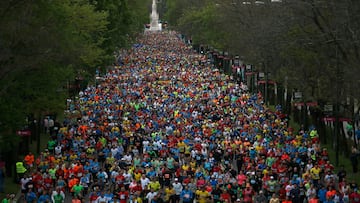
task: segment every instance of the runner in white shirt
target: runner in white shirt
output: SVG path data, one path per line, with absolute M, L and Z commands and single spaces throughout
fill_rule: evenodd
M 151 203 L 152 199 L 157 195 L 157 192 L 153 191 L 153 189 L 150 189 L 152 190 L 146 195 L 146 200 L 147 198 L 148 203 Z
M 117 147 L 114 145 L 113 146 L 111 149 L 111 153 L 113 157 L 115 157 L 119 151 Z
M 109 198 L 105 197 L 104 192 L 101 192 L 101 195 L 96 199 L 95 203 L 108 203 L 108 199 Z
M 123 175 L 125 179 L 124 184 L 126 185 L 130 185 L 132 177 L 132 175 L 128 172 L 130 171 L 125 171 L 123 174 Z
M 55 153 L 57 156 L 61 154 L 62 150 L 62 146 L 61 145 L 57 145 L 55 148 Z
M 147 152 L 146 151 L 146 147 L 147 148 L 150 142 L 147 140 L 145 140 L 142 142 L 143 146 L 143 153 Z
M 288 183 L 285 188 L 286 192 L 286 196 L 290 196 L 290 191 L 295 187 L 290 183 Z
M 131 154 L 127 154 L 123 157 L 127 165 L 131 165 L 132 163 L 132 158 Z
M 26 193 L 26 187 L 25 187 L 27 183 L 31 180 L 29 177 L 23 177 L 23 179 L 22 177 L 20 181 L 21 185 L 21 189 L 23 193 Z
M 115 180 L 118 175 L 119 175 L 118 168 L 115 168 L 112 172 L 111 170 L 111 175 L 110 175 L 112 183 L 115 183 Z
M 145 174 L 143 174 L 140 180 L 141 181 L 141 185 L 143 189 L 147 189 L 147 186 L 150 182 L 149 178 L 146 177 Z

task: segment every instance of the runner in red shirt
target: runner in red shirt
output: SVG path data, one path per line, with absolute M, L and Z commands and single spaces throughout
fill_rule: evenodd
M 350 202 L 353 203 L 360 203 L 360 195 L 355 189 L 349 196 Z
M 231 201 L 231 196 L 229 191 L 227 190 L 223 190 L 223 192 L 220 197 L 223 202 L 226 203 L 230 203 Z
M 127 201 L 129 197 L 129 192 L 125 190 L 125 187 L 122 187 L 120 192 L 118 193 L 120 201 L 120 203 L 127 203 Z
M 247 203 L 252 203 L 252 200 L 254 193 L 251 187 L 249 186 L 248 186 L 243 190 L 244 202 Z

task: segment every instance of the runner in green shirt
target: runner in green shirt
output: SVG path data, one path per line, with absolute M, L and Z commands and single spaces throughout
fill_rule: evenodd
M 10 203 L 10 196 L 8 193 L 5 198 L 0 202 L 2 203 Z
M 64 199 L 62 195 L 59 193 L 53 196 L 54 203 L 63 203 Z
M 6 198 L 4 198 L 1 203 L 10 203 L 10 200 Z
M 54 181 L 56 178 L 56 170 L 58 169 L 54 168 L 50 168 L 48 171 L 50 175 L 50 176 Z
M 54 149 L 56 145 L 57 144 L 55 140 L 49 140 L 48 143 L 48 148 L 51 153 Z
M 79 184 L 74 185 L 72 189 L 73 193 L 74 191 L 74 196 L 78 196 L 81 195 L 82 190 L 83 192 L 84 187 L 78 183 Z

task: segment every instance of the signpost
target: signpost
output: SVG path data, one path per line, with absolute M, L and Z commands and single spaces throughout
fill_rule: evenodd
M 294 93 L 294 99 L 299 100 L 303 99 L 302 98 L 302 92 L 298 91 Z
M 335 122 L 336 121 L 336 117 L 324 117 L 321 119 L 325 122 Z M 351 122 L 352 120 L 353 119 L 347 118 L 339 118 L 339 122 Z
M 331 115 L 332 115 L 334 109 L 332 104 L 326 104 L 325 106 L 324 104 L 323 111 L 326 113 L 324 114 Z
M 31 136 L 31 131 L 29 130 L 20 130 L 16 131 L 16 134 L 22 137 L 26 137 Z

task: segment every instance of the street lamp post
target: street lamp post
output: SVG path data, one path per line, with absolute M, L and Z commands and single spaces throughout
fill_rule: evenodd
M 219 51 L 219 60 L 220 58 L 219 63 L 219 69 L 223 70 L 221 71 L 224 72 L 225 72 L 224 65 L 224 52 L 223 51 Z
M 265 101 L 264 101 L 266 105 L 268 102 L 268 89 L 269 71 L 268 73 L 267 68 L 264 62 L 262 62 L 262 64 L 264 72 L 265 79 L 264 92 L 265 93 L 264 98 Z
M 339 123 L 339 112 L 340 114 L 339 107 L 339 103 L 340 103 L 339 99 L 341 92 L 339 85 L 340 87 L 340 70 L 339 65 L 337 45 L 336 46 L 336 54 L 335 52 L 336 58 L 336 95 L 335 110 L 335 129 L 336 147 L 336 166 L 339 166 L 339 144 L 340 146 L 339 140 L 340 142 L 339 136 L 339 132 L 340 128 Z
M 36 138 L 37 144 L 36 151 L 38 155 L 40 152 L 40 134 L 38 130 L 38 123 L 36 119 L 33 121 L 35 126 L 34 131 Z
M 339 140 L 340 142 L 339 135 L 339 128 L 340 130 L 339 125 L 339 102 L 336 102 L 334 110 L 335 110 L 334 115 L 335 113 L 335 132 L 336 146 L 335 150 L 336 152 L 335 157 L 336 155 L 336 160 L 335 162 L 336 166 L 339 166 Z
M 302 114 L 303 107 L 302 103 L 303 99 L 303 93 L 301 91 L 295 90 L 293 93 L 293 99 L 294 99 L 296 103 L 295 102 L 295 107 L 299 108 L 296 111 L 295 118 L 297 122 L 301 123 L 304 120 L 302 119 L 303 113 Z M 300 111 L 300 113 L 297 112 Z M 297 103 L 299 104 L 296 104 Z
M 307 118 L 308 116 L 307 112 L 308 112 L 307 108 L 308 108 L 307 104 L 305 100 L 303 100 L 304 102 L 303 118 L 304 128 L 305 130 L 308 129 L 307 119 L 308 120 Z
M 340 99 L 339 101 L 341 94 L 340 83 L 342 79 L 342 75 L 339 64 L 338 48 L 338 44 L 336 42 L 335 44 L 335 57 L 336 81 L 335 89 L 336 91 L 334 114 L 335 114 L 335 128 L 336 148 L 336 166 L 340 165 L 339 164 L 339 145 L 340 145 L 339 141 L 340 141 L 339 137 L 340 123 L 339 119 L 340 109 L 339 110 L 340 104 Z M 336 26 L 335 35 L 335 42 L 339 41 L 338 40 L 337 35 L 337 28 Z
M 262 83 L 265 77 L 265 73 L 263 72 L 259 72 L 258 75 L 258 76 L 259 79 Z M 264 85 L 260 85 L 262 86 L 260 90 L 259 88 L 259 91 L 262 91 L 260 92 L 265 93 L 265 83 Z M 265 101 L 265 94 L 264 96 L 264 103 Z M 263 84 L 261 83 L 259 82 L 259 84 Z
M 215 68 L 219 68 L 218 65 L 218 50 L 216 49 L 214 49 L 213 55 Z
M 251 87 L 251 91 L 252 93 L 256 93 L 257 91 L 257 76 L 258 78 L 257 70 L 256 66 L 254 66 L 253 65 L 252 70 L 251 81 L 252 79 Z
M 241 74 L 240 64 L 240 60 L 238 55 L 236 55 L 234 59 L 234 67 L 236 74 L 236 78 L 238 82 L 239 78 L 240 78 L 241 81 L 240 73 Z
M 228 52 L 224 52 L 224 66 L 223 64 L 225 72 L 226 73 L 230 75 L 231 73 L 229 61 L 229 54 Z

